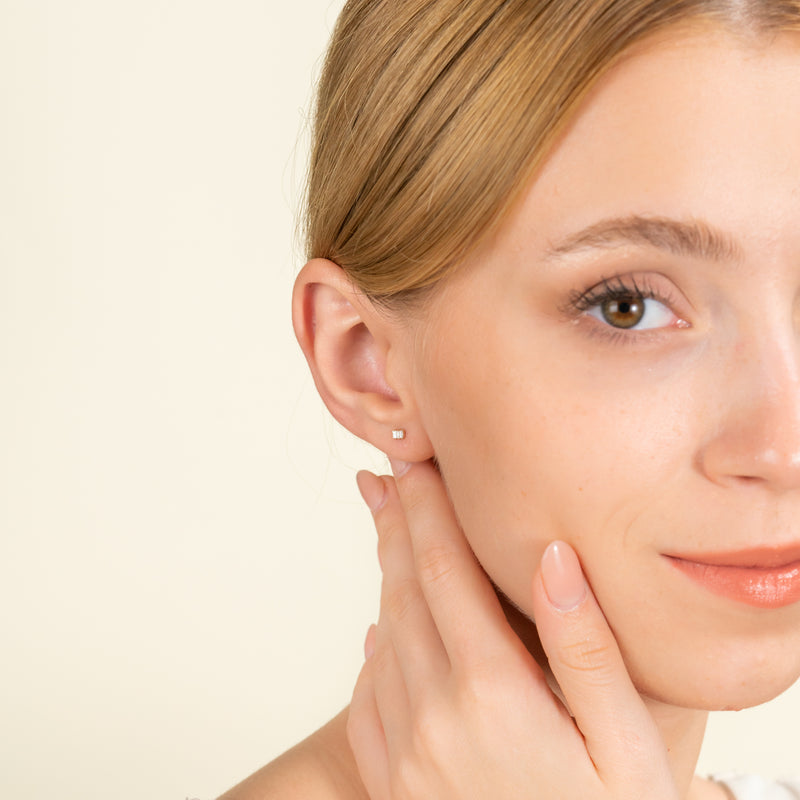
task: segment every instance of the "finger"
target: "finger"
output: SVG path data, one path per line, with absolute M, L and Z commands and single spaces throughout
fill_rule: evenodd
M 347 737 L 362 781 L 371 800 L 390 800 L 390 791 L 388 750 L 375 698 L 370 659 L 368 658 L 362 668 L 354 689 L 347 720 Z
M 398 492 L 408 525 L 419 583 L 453 668 L 459 665 L 467 666 L 477 659 L 485 662 L 488 654 L 497 657 L 503 654 L 513 637 L 493 588 L 474 555 L 458 523 L 441 478 L 431 462 L 393 465 Z
M 391 572 L 391 551 L 387 555 L 383 539 L 394 539 L 394 530 L 401 521 L 391 514 L 391 507 L 386 511 L 391 481 L 375 475 L 367 471 L 360 471 L 357 475 L 357 482 L 360 493 L 373 514 L 379 538 L 379 558 L 384 576 L 381 589 L 381 605 L 378 625 L 370 626 L 365 643 L 365 655 L 370 665 L 369 674 L 376 711 L 381 722 L 384 740 L 389 751 L 400 741 L 406 740 L 410 714 L 408 696 L 405 680 L 399 665 L 391 633 L 390 615 L 385 600 L 385 570 L 388 566 Z
M 631 760 L 631 748 L 638 744 L 654 753 L 662 752 L 663 748 L 656 726 L 631 680 L 612 632 L 584 577 L 575 551 L 562 541 L 548 545 L 534 580 L 533 603 L 537 629 L 554 675 L 586 743 L 586 747 L 601 776 Z
M 416 576 L 416 570 L 410 537 L 395 485 L 391 478 L 379 478 L 369 473 L 358 474 L 359 486 L 365 497 L 380 498 L 374 516 L 379 538 L 379 554 L 383 572 L 381 599 L 381 625 L 391 638 L 410 698 L 415 698 L 433 682 L 447 672 L 449 664 L 444 648 Z
M 382 618 L 378 624 L 375 636 L 375 649 L 370 661 L 376 706 L 381 721 L 390 758 L 396 753 L 402 753 L 411 737 L 411 728 L 412 712 L 409 699 L 409 695 L 394 645 Z

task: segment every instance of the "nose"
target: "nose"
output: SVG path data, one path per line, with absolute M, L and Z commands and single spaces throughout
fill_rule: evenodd
M 730 379 L 723 383 L 725 393 L 713 405 L 718 409 L 717 422 L 710 437 L 699 450 L 699 467 L 709 479 L 722 486 L 753 484 L 778 493 L 800 488 L 800 360 L 797 343 L 793 335 L 791 345 L 785 338 L 783 343 L 775 336 L 766 336 L 762 334 L 759 345 L 747 351 L 741 347 L 736 364 L 729 364 Z

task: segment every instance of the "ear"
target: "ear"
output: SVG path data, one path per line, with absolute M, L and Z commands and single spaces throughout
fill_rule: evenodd
M 433 457 L 433 448 L 421 423 L 414 397 L 411 391 L 408 330 L 384 311 L 378 309 L 348 278 L 341 267 L 328 260 L 314 259 L 304 266 L 296 280 L 293 293 L 292 312 L 295 334 L 307 360 L 317 389 L 328 409 L 341 424 L 391 457 L 407 461 L 420 461 Z M 395 430 L 405 431 L 405 438 L 392 438 Z

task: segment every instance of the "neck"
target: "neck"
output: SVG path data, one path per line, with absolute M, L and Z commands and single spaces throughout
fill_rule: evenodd
M 643 696 L 643 701 L 650 712 L 660 732 L 666 748 L 680 798 L 691 798 L 695 790 L 692 783 L 704 736 L 708 713 L 700 710 L 677 707 Z M 551 672 L 534 623 L 498 591 L 498 595 L 510 624 L 544 672 L 551 687 L 558 696 L 563 699 Z

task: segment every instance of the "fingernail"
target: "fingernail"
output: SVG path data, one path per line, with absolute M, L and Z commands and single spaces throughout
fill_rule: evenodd
M 379 510 L 385 502 L 386 488 L 382 479 L 370 472 L 363 470 L 358 472 L 356 478 L 358 487 L 361 495 L 364 501 L 373 513 Z
M 587 595 L 587 585 L 580 566 L 577 556 L 572 548 L 564 543 L 556 541 L 550 543 L 546 549 L 541 562 L 541 573 L 546 593 L 552 605 L 561 612 L 571 611 L 581 604 Z
M 400 477 L 406 473 L 410 467 L 410 463 L 400 460 L 389 458 L 389 462 L 393 473 L 395 477 Z
M 374 652 L 375 646 L 376 624 L 371 624 L 368 629 L 364 645 L 365 660 L 371 658 Z

